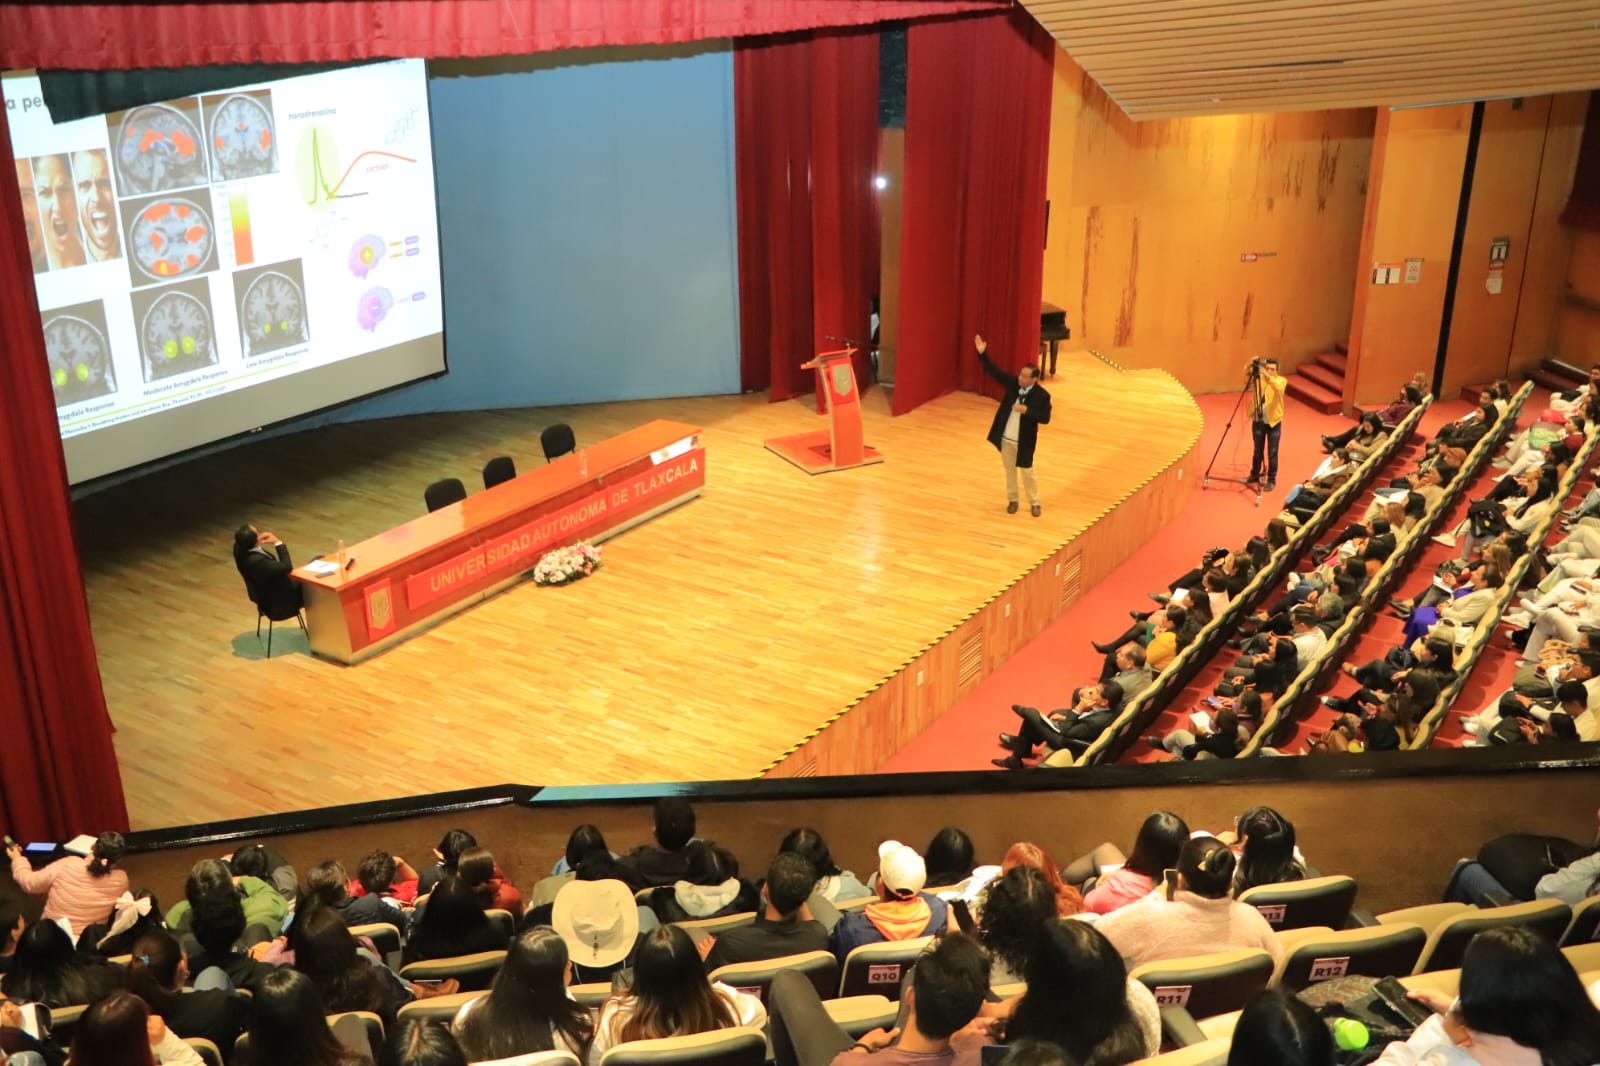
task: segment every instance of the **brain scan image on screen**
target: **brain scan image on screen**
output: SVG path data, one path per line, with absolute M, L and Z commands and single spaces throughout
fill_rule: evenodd
M 119 191 L 122 196 L 168 191 L 206 183 L 208 179 L 203 140 L 197 124 L 198 112 L 195 100 L 145 105 L 109 118 Z
M 123 203 L 122 207 L 131 277 L 136 286 L 194 276 L 214 269 L 216 265 L 215 230 L 209 207 L 202 197 L 163 197 Z
M 234 180 L 274 173 L 277 169 L 276 141 L 269 93 L 235 93 L 205 99 L 214 180 Z
M 203 369 L 218 362 L 213 330 L 213 321 L 204 282 L 135 294 L 135 315 L 139 331 L 142 368 L 145 380 L 150 382 Z
M 357 323 L 361 328 L 370 332 L 375 330 L 378 324 L 386 317 L 389 310 L 393 307 L 394 301 L 392 294 L 386 287 L 376 286 L 364 293 L 358 300 L 356 312 Z
M 111 394 L 117 389 L 105 321 L 103 306 L 99 300 L 43 313 L 43 328 L 50 376 L 57 409 Z
M 382 239 L 375 235 L 366 235 L 354 242 L 349 253 L 348 262 L 349 268 L 356 277 L 365 278 L 381 264 L 386 252 L 386 248 Z
M 299 260 L 235 273 L 234 282 L 242 347 L 247 358 L 309 342 L 304 285 Z

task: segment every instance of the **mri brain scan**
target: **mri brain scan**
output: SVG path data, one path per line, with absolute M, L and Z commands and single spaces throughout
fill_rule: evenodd
M 166 104 L 150 104 L 126 112 L 115 136 L 114 147 L 119 189 L 122 196 L 159 192 L 206 183 L 207 172 L 200 132 L 186 113 Z
M 268 109 L 257 96 L 234 93 L 210 110 L 209 125 L 214 173 L 218 180 L 233 180 L 273 173 L 276 169 L 276 150 L 272 117 Z
M 140 324 L 140 336 L 146 381 L 151 381 L 204 368 L 217 362 L 210 310 L 200 299 L 187 292 L 175 290 L 161 294 L 147 309 Z
M 43 325 L 49 366 L 56 404 L 60 408 L 108 394 L 116 390 L 108 340 L 101 326 L 76 315 L 63 313 L 50 316 Z
M 127 241 L 135 267 L 149 281 L 171 280 L 200 273 L 211 268 L 214 239 L 213 224 L 208 211 L 195 201 L 180 196 L 158 200 L 143 207 L 131 220 Z
M 295 280 L 278 271 L 269 271 L 254 278 L 242 296 L 240 326 L 246 356 L 256 355 L 308 341 L 304 294 Z

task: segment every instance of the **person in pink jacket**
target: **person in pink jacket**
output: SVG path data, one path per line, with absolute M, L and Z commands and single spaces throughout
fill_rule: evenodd
M 70 923 L 74 939 L 91 925 L 107 921 L 116 900 L 130 888 L 126 872 L 114 868 L 127 849 L 123 836 L 115 831 L 99 835 L 88 857 L 69 855 L 38 870 L 33 870 L 19 846 L 14 844 L 7 849 L 12 876 L 19 888 L 30 894 L 48 894 L 41 916 L 46 920 L 66 919 Z

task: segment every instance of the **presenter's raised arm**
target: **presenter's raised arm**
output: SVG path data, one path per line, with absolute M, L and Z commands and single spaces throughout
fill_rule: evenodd
M 1014 379 L 990 360 L 987 355 L 987 343 L 980 333 L 974 336 L 975 347 L 986 373 L 997 382 L 1004 386 L 1010 386 Z

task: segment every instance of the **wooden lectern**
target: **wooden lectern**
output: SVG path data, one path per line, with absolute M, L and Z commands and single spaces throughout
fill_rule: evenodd
M 864 444 L 859 394 L 856 385 L 853 357 L 857 349 L 848 346 L 843 349 L 820 354 L 802 368 L 815 369 L 830 421 L 829 429 L 770 439 L 764 443 L 767 448 L 810 474 L 853 468 L 884 461 L 880 453 Z

